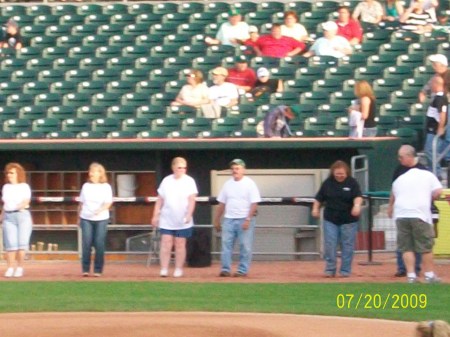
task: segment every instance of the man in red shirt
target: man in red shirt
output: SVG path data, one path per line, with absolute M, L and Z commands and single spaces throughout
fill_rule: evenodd
M 281 26 L 278 24 L 272 24 L 271 34 L 264 35 L 259 38 L 255 46 L 255 50 L 258 56 L 265 56 L 270 57 L 283 58 L 289 56 L 294 56 L 299 54 L 305 50 L 305 44 L 290 37 L 282 36 L 281 30 Z
M 235 67 L 228 69 L 228 75 L 226 81 L 234 84 L 241 90 L 248 92 L 253 88 L 256 82 L 256 75 L 254 70 L 249 67 L 247 58 L 243 55 L 235 57 Z
M 343 36 L 349 41 L 351 45 L 353 45 L 361 43 L 363 35 L 363 31 L 361 26 L 359 22 L 351 18 L 350 8 L 346 6 L 340 6 L 338 10 L 338 18 L 336 22 L 338 26 L 338 30 L 337 35 Z

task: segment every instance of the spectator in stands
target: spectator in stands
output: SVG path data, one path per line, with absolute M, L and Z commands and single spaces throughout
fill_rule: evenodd
M 354 87 L 354 92 L 357 99 L 353 102 L 352 109 L 360 112 L 363 123 L 362 137 L 375 137 L 377 133 L 377 129 L 375 120 L 376 110 L 376 99 L 375 95 L 371 86 L 367 81 L 363 80 L 364 81 L 357 81 Z
M 94 277 L 101 277 L 104 267 L 104 259 L 107 229 L 110 218 L 109 210 L 113 202 L 113 194 L 111 186 L 108 182 L 105 168 L 101 164 L 94 162 L 89 166 L 88 177 L 88 181 L 83 184 L 80 194 L 79 201 L 79 212 L 82 241 L 82 273 L 83 277 L 89 276 L 91 265 L 91 255 L 92 247 L 95 247 L 94 272 Z
M 336 21 L 338 28 L 337 35 L 344 37 L 349 41 L 351 45 L 355 45 L 361 43 L 363 35 L 363 31 L 361 26 L 359 22 L 351 17 L 350 7 L 346 6 L 340 6 L 338 10 L 338 17 Z
M 1 44 L 1 48 L 10 48 L 15 49 L 17 50 L 22 48 L 23 47 L 22 38 L 20 33 L 20 29 L 16 21 L 12 19 L 9 19 L 6 24 L 6 28 L 5 29 L 6 33 L 4 37 L 4 39 Z
M 271 34 L 263 35 L 259 38 L 255 46 L 255 51 L 258 56 L 263 56 L 279 58 L 283 58 L 287 56 L 294 56 L 300 54 L 306 47 L 304 43 L 296 40 L 290 37 L 284 36 L 282 34 L 281 26 L 278 24 L 273 24 L 271 30 Z
M 186 174 L 187 166 L 187 161 L 181 157 L 177 157 L 172 160 L 171 166 L 173 173 L 163 179 L 157 191 L 158 197 L 154 207 L 152 222 L 152 226 L 156 228 L 159 227 L 161 235 L 160 258 L 160 277 L 167 277 L 169 265 L 173 248 L 175 248 L 175 269 L 173 275 L 175 277 L 183 277 L 183 268 L 186 257 L 186 239 L 192 236 L 193 220 L 193 215 L 196 203 L 196 197 L 198 193 L 197 187 L 193 178 Z
M 422 3 L 422 9 L 430 14 L 432 21 L 432 22 L 436 22 L 437 19 L 436 14 L 436 10 L 439 6 L 439 1 L 437 0 L 423 0 Z M 412 6 L 414 4 L 414 0 L 411 0 L 410 2 L 410 6 Z
M 326 263 L 325 272 L 325 277 L 335 277 L 337 270 L 337 254 L 338 244 L 341 248 L 341 258 L 340 275 L 348 278 L 351 274 L 355 240 L 358 227 L 358 220 L 361 213 L 361 208 L 363 200 L 360 188 L 357 181 L 351 176 L 349 167 L 345 162 L 338 160 L 331 165 L 329 177 L 322 184 L 315 198 L 312 209 L 312 217 L 320 218 L 320 208 L 324 205 L 324 224 L 323 222 L 325 258 Z
M 292 134 L 289 125 L 289 121 L 293 119 L 295 116 L 290 107 L 284 105 L 280 105 L 268 111 L 264 119 L 264 137 L 271 138 L 281 138 L 288 137 Z
M 232 178 L 226 181 L 217 197 L 218 204 L 214 219 L 214 226 L 217 231 L 222 231 L 221 271 L 219 277 L 227 277 L 231 276 L 231 267 L 234 243 L 237 239 L 240 245 L 239 264 L 237 270 L 234 274 L 235 277 L 244 277 L 248 275 L 252 257 L 252 246 L 255 226 L 257 222 L 255 218 L 258 204 L 261 200 L 260 193 L 257 186 L 253 180 L 245 176 L 246 163 L 240 159 L 233 159 L 229 165 L 231 170 Z M 224 217 L 221 224 L 222 215 Z
M 307 30 L 303 25 L 299 23 L 299 19 L 297 13 L 291 10 L 284 13 L 284 23 L 281 27 L 281 34 L 284 36 L 290 37 L 301 42 L 305 42 L 309 39 Z
M 432 147 L 435 136 L 440 136 L 437 145 L 438 152 L 441 152 L 444 145 L 443 138 L 445 136 L 447 121 L 448 123 L 448 99 L 444 92 L 444 79 L 440 76 L 433 76 L 431 84 L 432 100 L 427 110 L 426 131 L 425 152 L 427 159 L 429 169 L 433 170 L 433 159 L 432 155 L 433 149 Z M 436 164 L 436 173 L 439 179 L 441 177 L 441 166 L 439 160 Z
M 5 183 L 2 188 L 2 197 L 3 207 L 1 214 L 3 233 L 3 241 L 6 252 L 6 259 L 7 269 L 4 275 L 6 277 L 22 277 L 24 273 L 23 265 L 26 253 L 29 247 L 29 243 L 32 230 L 32 219 L 29 209 L 31 198 L 31 191 L 30 187 L 26 182 L 26 173 L 23 167 L 17 163 L 8 163 L 5 167 L 4 173 L 5 175 Z
M 404 8 L 402 2 L 398 0 L 386 0 L 384 4 L 384 11 L 383 20 L 392 22 L 395 21 L 399 21 L 400 18 L 404 12 Z
M 416 337 L 450 337 L 450 325 L 446 322 L 442 320 L 436 320 L 434 321 L 427 321 L 419 322 L 416 327 Z
M 345 38 L 341 36 L 337 35 L 338 30 L 338 26 L 334 21 L 329 21 L 321 24 L 324 36 L 316 40 L 309 50 L 309 51 L 304 54 L 305 57 L 318 56 L 332 56 L 338 58 L 348 55 L 352 53 L 352 48 L 349 41 Z
M 450 70 L 448 67 L 448 60 L 446 56 L 442 54 L 433 54 L 428 57 L 435 72 L 435 76 L 441 76 L 444 80 L 445 85 L 444 90 L 447 95 L 450 93 Z M 426 98 L 431 96 L 431 84 L 433 77 L 423 87 L 419 94 L 419 102 L 425 102 Z
M 241 43 L 246 46 L 251 47 L 251 51 L 250 49 L 247 54 L 252 54 L 256 53 L 254 48 L 256 45 L 258 38 L 259 40 L 259 35 L 257 26 L 252 25 L 250 26 L 249 27 L 249 38 Z
M 225 81 L 235 84 L 240 91 L 244 94 L 252 90 L 256 82 L 256 74 L 254 70 L 249 67 L 247 58 L 243 55 L 235 57 L 235 66 L 228 70 L 228 75 Z
M 403 25 L 402 27 L 403 29 L 412 31 L 418 34 L 421 34 L 432 31 L 433 27 L 432 25 L 433 21 L 432 17 L 429 12 L 424 10 L 422 4 L 424 0 L 415 0 L 411 6 L 400 16 L 400 21 Z
M 247 23 L 242 21 L 242 17 L 240 13 L 237 9 L 234 8 L 230 10 L 229 15 L 228 22 L 224 22 L 220 27 L 216 35 L 216 38 L 206 37 L 205 42 L 210 45 L 214 45 L 221 44 L 226 45 L 237 46 L 241 43 L 249 38 L 249 27 Z
M 374 0 L 364 0 L 357 5 L 354 10 L 352 15 L 352 19 L 359 20 L 364 23 L 376 25 L 379 24 L 382 19 L 384 14 L 382 5 L 378 1 Z
M 174 102 L 171 103 L 172 106 L 178 106 L 183 105 L 198 108 L 202 105 L 210 102 L 209 97 L 209 93 L 207 85 L 204 81 L 202 72 L 196 69 L 192 69 L 185 74 L 187 83 L 181 89 Z
M 283 87 L 283 81 L 276 79 L 270 79 L 270 71 L 266 68 L 262 67 L 257 70 L 257 75 L 258 79 L 256 82 L 254 87 L 251 92 L 254 100 L 256 100 L 264 95 L 269 95 L 276 92 L 282 92 L 284 88 Z
M 415 271 L 415 253 L 422 253 L 422 257 L 425 280 L 426 283 L 437 283 L 441 282 L 434 272 L 432 247 L 434 246 L 431 208 L 432 200 L 437 199 L 442 192 L 442 186 L 438 179 L 430 171 L 413 168 L 399 176 L 393 183 L 388 210 L 388 215 L 395 218 L 398 232 L 397 237 L 397 242 L 399 250 L 403 253 L 403 258 L 406 265 L 408 283 L 417 283 L 418 281 Z M 408 154 L 414 153 L 414 149 L 409 145 L 402 145 L 398 152 L 398 157 L 401 158 Z
M 209 88 L 209 94 L 210 104 L 202 105 L 202 111 L 205 117 L 210 118 L 216 118 L 220 117 L 222 109 L 234 106 L 238 104 L 239 93 L 237 88 L 235 84 L 231 83 L 225 81 L 228 76 L 228 72 L 226 68 L 222 67 L 216 67 L 212 72 L 213 81 L 214 85 Z

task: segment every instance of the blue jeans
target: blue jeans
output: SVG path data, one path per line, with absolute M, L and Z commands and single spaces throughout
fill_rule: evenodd
M 29 210 L 23 210 L 18 212 L 4 212 L 3 219 L 3 240 L 6 251 L 29 250 L 29 245 L 30 238 L 32 231 L 32 219 L 31 214 Z
M 406 273 L 406 268 L 402 255 L 402 251 L 401 253 L 398 249 L 396 252 L 397 267 L 397 271 L 402 273 Z M 415 253 L 415 270 L 416 274 L 420 273 L 421 270 L 422 254 L 418 253 Z
M 325 273 L 329 275 L 335 275 L 337 268 L 336 264 L 338 243 L 341 247 L 341 263 L 340 274 L 344 276 L 349 276 L 351 273 L 351 268 L 354 250 L 355 239 L 358 227 L 358 222 L 340 225 L 336 225 L 330 221 L 324 220 L 324 232 L 325 254 L 326 265 L 325 269 Z
M 425 142 L 424 149 L 426 155 L 427 163 L 427 167 L 431 172 L 432 170 L 432 146 L 433 140 L 436 135 L 435 134 L 427 133 Z M 441 139 L 439 138 L 437 145 L 437 153 L 438 155 L 442 152 L 445 145 L 445 142 Z M 441 176 L 441 166 L 439 160 L 436 165 L 436 175 L 440 180 Z
M 91 250 L 93 246 L 95 248 L 94 273 L 102 273 L 104 265 L 105 243 L 106 241 L 107 227 L 109 219 L 98 221 L 93 221 L 84 219 L 80 219 L 80 224 L 82 232 L 82 272 L 85 273 L 90 272 L 91 256 Z
M 240 249 L 239 258 L 239 263 L 237 272 L 244 274 L 247 274 L 251 263 L 252 255 L 252 248 L 255 224 L 256 223 L 255 218 L 252 218 L 248 229 L 244 230 L 241 228 L 246 218 L 238 219 L 234 219 L 224 218 L 222 225 L 222 251 L 221 255 L 222 271 L 231 272 L 231 267 L 233 250 L 235 241 L 238 240 Z

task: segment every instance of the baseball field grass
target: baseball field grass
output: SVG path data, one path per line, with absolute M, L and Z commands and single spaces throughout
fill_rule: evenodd
M 146 282 L 5 282 L 1 284 L 0 313 L 23 312 L 97 312 L 118 311 L 122 312 L 151 311 L 196 311 L 286 313 L 361 317 L 411 321 L 418 321 L 426 319 L 441 319 L 450 321 L 450 284 L 437 285 L 392 283 L 388 284 L 366 283 L 312 284 L 308 283 L 286 284 L 239 283 L 229 284 L 212 283 Z

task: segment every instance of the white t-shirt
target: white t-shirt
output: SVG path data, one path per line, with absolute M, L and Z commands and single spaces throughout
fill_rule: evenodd
M 226 106 L 230 104 L 231 99 L 238 99 L 239 96 L 237 87 L 234 83 L 225 82 L 220 85 L 214 85 L 209 88 L 209 97 L 213 102 L 213 103 L 217 104 L 221 106 Z
M 216 200 L 225 204 L 225 212 L 224 214 L 225 218 L 235 219 L 246 218 L 248 215 L 250 210 L 251 204 L 260 202 L 261 198 L 260 193 L 256 184 L 253 180 L 248 177 L 244 176 L 241 180 L 237 181 L 232 178 L 225 182 Z
M 236 39 L 245 41 L 245 40 L 249 39 L 249 25 L 245 22 L 240 22 L 235 25 L 232 25 L 228 22 L 224 22 L 220 27 L 216 35 L 216 39 L 220 41 L 224 45 L 229 45 L 236 46 L 239 44 L 232 43 L 229 39 Z
M 107 183 L 93 183 L 87 182 L 83 184 L 80 194 L 80 199 L 81 206 L 80 217 L 86 220 L 97 221 L 105 220 L 109 218 L 110 214 L 108 209 L 103 211 L 98 214 L 94 214 L 102 205 L 113 202 L 113 195 L 111 186 Z
M 3 185 L 2 192 L 3 209 L 6 211 L 15 211 L 19 209 L 20 205 L 23 201 L 31 198 L 31 190 L 28 184 L 24 183 L 12 184 L 8 183 Z
M 181 89 L 179 95 L 180 98 L 186 102 L 190 104 L 198 106 L 207 99 L 208 99 L 208 94 L 209 94 L 207 85 L 203 82 L 196 86 L 195 87 L 189 84 L 184 85 Z
M 197 186 L 193 178 L 187 175 L 183 175 L 180 179 L 175 179 L 173 174 L 164 178 L 157 191 L 159 195 L 163 200 L 163 204 L 161 210 L 159 224 L 160 228 L 171 230 L 176 230 L 189 228 L 194 225 L 192 218 L 189 223 L 185 223 L 184 219 L 188 210 L 189 200 L 190 196 L 198 194 Z
M 304 26 L 299 23 L 295 23 L 294 26 L 290 28 L 283 24 L 281 27 L 281 34 L 284 36 L 290 37 L 302 42 L 304 37 L 308 36 L 308 34 Z
M 351 49 L 351 45 L 347 39 L 341 36 L 336 36 L 330 40 L 324 37 L 317 39 L 312 46 L 310 50 L 314 52 L 315 55 L 320 56 L 332 56 L 338 58 L 345 56 L 343 52 L 336 50 L 336 48 L 342 48 L 342 47 L 346 48 Z
M 433 190 L 442 189 L 442 185 L 434 174 L 426 170 L 414 168 L 399 176 L 393 183 L 392 192 L 395 198 L 394 209 L 394 218 L 418 218 L 430 224 L 432 223 L 431 206 Z

